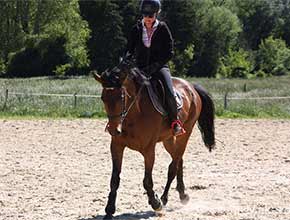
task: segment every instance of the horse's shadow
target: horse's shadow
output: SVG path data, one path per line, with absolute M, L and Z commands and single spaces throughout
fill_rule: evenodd
M 128 213 L 120 214 L 122 215 L 117 215 L 112 218 L 115 220 L 133 220 L 148 219 L 156 216 L 156 213 L 152 211 L 148 211 L 144 212 Z M 102 220 L 104 217 L 104 215 L 96 215 L 96 216 L 88 218 L 81 218 L 77 220 Z

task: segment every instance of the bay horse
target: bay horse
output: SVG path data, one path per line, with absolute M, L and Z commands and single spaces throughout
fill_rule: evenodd
M 154 109 L 144 85 L 146 81 L 138 69 L 126 62 L 122 62 L 111 71 L 105 71 L 100 75 L 93 71 L 94 78 L 101 83 L 103 88 L 101 97 L 108 117 L 108 123 L 105 129 L 111 134 L 111 146 L 112 172 L 110 184 L 110 191 L 107 204 L 105 210 L 106 214 L 103 219 L 112 219 L 116 209 L 115 205 L 117 192 L 119 185 L 123 154 L 125 147 L 138 151 L 144 156 L 145 172 L 143 181 L 143 185 L 147 193 L 149 203 L 153 209 L 157 211 L 162 209 L 162 204 L 166 206 L 170 185 L 177 175 L 177 189 L 181 201 L 185 202 L 189 200 L 189 196 L 185 193 L 185 187 L 183 179 L 183 155 L 194 126 L 197 121 L 205 146 L 211 151 L 215 145 L 214 116 L 214 105 L 212 100 L 208 93 L 200 86 L 192 84 L 185 80 L 178 78 L 173 78 L 173 82 L 175 89 L 181 93 L 183 101 L 183 106 L 179 113 L 179 117 L 183 124 L 186 133 L 180 136 L 174 137 L 167 118 L 163 116 Z M 158 198 L 153 189 L 152 171 L 155 157 L 155 147 L 157 142 L 162 142 L 166 150 L 170 154 L 172 161 L 168 167 L 167 182 L 161 200 Z

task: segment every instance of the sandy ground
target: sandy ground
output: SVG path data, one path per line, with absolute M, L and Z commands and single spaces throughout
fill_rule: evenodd
M 144 169 L 142 156 L 138 153 L 130 150 L 125 151 L 123 169 L 117 203 L 116 219 L 182 220 L 203 219 L 221 220 L 230 219 L 236 220 L 269 219 L 290 220 L 290 121 L 272 120 L 216 120 L 216 129 L 218 141 L 217 148 L 213 153 L 209 153 L 202 143 L 199 131 L 195 129 L 191 137 L 184 159 L 184 174 L 187 191 L 191 199 L 185 206 L 180 203 L 174 182 L 169 195 L 169 202 L 160 215 L 153 212 L 147 202 L 142 183 Z M 107 200 L 111 170 L 111 165 L 109 149 L 110 136 L 104 132 L 105 121 L 95 120 L 5 120 L 1 119 L 0 127 L 0 219 L 7 220 L 25 219 L 34 220 L 98 220 L 103 218 L 105 205 Z M 170 159 L 162 146 L 158 145 L 153 177 L 156 191 L 160 196 L 166 181 L 167 169 Z

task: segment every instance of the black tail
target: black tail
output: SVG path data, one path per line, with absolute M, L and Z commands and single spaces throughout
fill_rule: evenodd
M 198 125 L 200 132 L 201 130 L 202 138 L 206 146 L 209 150 L 210 152 L 215 146 L 215 137 L 214 118 L 215 110 L 213 101 L 209 94 L 207 92 L 202 86 L 198 85 L 194 85 L 195 90 L 197 91 L 201 98 L 202 102 L 202 107 L 200 116 L 198 120 Z

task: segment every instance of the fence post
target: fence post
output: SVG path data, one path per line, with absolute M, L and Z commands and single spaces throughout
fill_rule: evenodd
M 77 93 L 74 93 L 74 108 L 78 107 L 77 106 Z
M 244 92 L 247 92 L 247 84 L 245 82 L 243 89 Z
M 3 110 L 6 108 L 8 99 L 9 92 L 7 88 L 5 91 L 5 96 L 4 101 Z
M 224 109 L 226 110 L 228 106 L 228 99 L 227 101 L 228 92 L 226 92 L 224 98 Z

